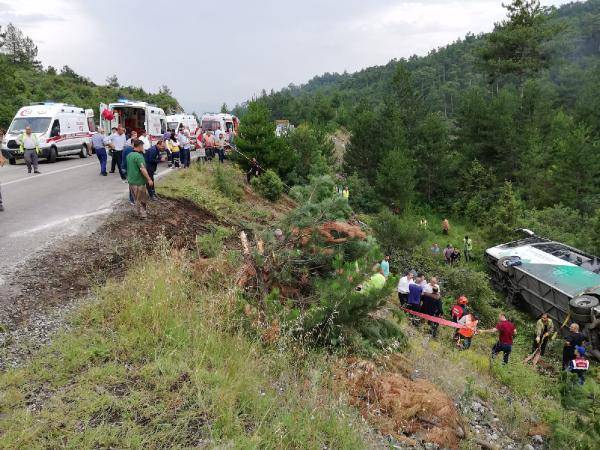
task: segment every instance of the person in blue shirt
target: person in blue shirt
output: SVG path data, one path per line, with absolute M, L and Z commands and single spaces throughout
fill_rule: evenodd
M 380 267 L 383 272 L 383 275 L 387 278 L 389 277 L 390 273 L 390 266 L 389 262 L 390 260 L 390 256 L 386 255 L 380 264 Z
M 418 273 L 414 283 L 409 285 L 409 290 L 407 304 L 406 308 L 416 312 L 420 312 L 421 306 L 421 299 L 423 292 L 423 286 L 424 276 L 422 273 Z M 420 322 L 419 318 L 411 315 L 411 321 L 413 325 L 418 326 Z
M 165 151 L 166 147 L 165 142 L 160 138 L 155 145 L 151 147 L 146 151 L 144 155 L 146 163 L 146 169 L 149 175 L 154 183 L 154 175 L 157 171 L 158 163 L 162 161 L 161 152 Z M 151 200 L 156 200 L 156 196 L 154 184 L 152 186 L 148 185 L 147 186 L 148 193 Z

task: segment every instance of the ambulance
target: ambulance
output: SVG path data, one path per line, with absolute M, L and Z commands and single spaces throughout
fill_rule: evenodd
M 190 133 L 195 134 L 199 125 L 195 116 L 186 114 L 177 114 L 175 115 L 170 115 L 166 117 L 168 129 L 177 132 L 181 126 L 189 128 Z
M 125 99 L 120 99 L 117 102 L 108 104 L 100 104 L 100 115 L 101 125 L 109 136 L 111 132 L 111 129 L 120 126 L 124 128 L 128 134 L 135 130 L 139 135 L 142 130 L 146 131 L 151 143 L 154 144 L 163 137 L 167 130 L 167 119 L 163 109 L 145 102 L 137 101 L 132 101 Z M 111 116 L 110 120 L 106 118 Z
M 45 102 L 32 104 L 19 109 L 1 143 L 1 150 L 4 157 L 8 159 L 9 163 L 14 165 L 18 159 L 23 158 L 23 154 L 20 150 L 18 141 L 25 128 L 29 126 L 38 139 L 41 151 L 40 157 L 46 158 L 49 162 L 54 163 L 58 157 L 76 155 L 86 159 L 91 151 L 91 135 L 95 130 L 93 110 L 85 109 L 76 106 L 62 103 Z
M 239 118 L 230 114 L 221 113 L 217 114 L 204 114 L 201 119 L 201 127 L 203 131 L 215 131 L 220 130 L 225 132 L 230 139 L 231 134 L 237 135 L 239 123 Z

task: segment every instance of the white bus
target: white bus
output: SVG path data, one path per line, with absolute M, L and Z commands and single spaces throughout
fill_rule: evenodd
M 19 109 L 1 143 L 2 154 L 8 159 L 10 164 L 16 164 L 17 159 L 21 159 L 23 155 L 19 148 L 18 139 L 27 126 L 31 127 L 33 133 L 37 136 L 42 153 L 41 156 L 54 164 L 59 156 L 78 155 L 82 158 L 86 158 L 91 150 L 91 134 L 95 129 L 92 110 L 85 110 L 79 107 L 62 103 L 44 102 L 46 103 L 36 103 Z

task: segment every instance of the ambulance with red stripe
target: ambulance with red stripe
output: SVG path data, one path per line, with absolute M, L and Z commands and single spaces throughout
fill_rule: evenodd
M 93 119 L 94 115 L 92 110 L 85 110 L 79 107 L 62 103 L 44 102 L 22 107 L 15 116 L 1 144 L 2 154 L 8 159 L 10 164 L 16 164 L 17 160 L 23 158 L 23 153 L 19 150 L 18 138 L 24 132 L 25 128 L 29 126 L 38 139 L 42 153 L 40 156 L 53 163 L 60 157 L 64 156 L 77 155 L 82 158 L 87 158 L 91 150 L 91 136 L 95 129 Z
M 167 130 L 167 121 L 165 113 L 162 109 L 154 105 L 144 102 L 125 99 L 119 99 L 117 102 L 108 104 L 100 104 L 100 118 L 102 126 L 109 135 L 111 130 L 114 127 L 122 126 L 128 134 L 135 130 L 140 135 L 141 131 L 145 130 L 152 146 L 160 139 L 162 139 Z

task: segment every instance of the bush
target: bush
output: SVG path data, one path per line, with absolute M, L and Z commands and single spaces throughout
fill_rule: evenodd
M 212 258 L 220 254 L 223 249 L 224 240 L 231 236 L 233 232 L 230 229 L 219 226 L 215 226 L 212 231 L 206 234 L 196 236 L 196 243 L 198 252 L 209 258 Z
M 375 236 L 379 242 L 384 253 L 389 254 L 395 251 L 405 249 L 410 249 L 422 244 L 426 236 L 426 231 L 422 228 L 418 226 L 418 219 L 410 214 L 406 214 L 401 216 L 392 213 L 389 209 L 385 209 L 374 218 L 372 222 L 372 226 Z
M 265 173 L 258 177 L 252 178 L 252 187 L 262 196 L 271 201 L 277 201 L 282 195 L 284 187 L 283 183 L 279 176 L 274 171 L 269 169 Z
M 243 182 L 241 179 L 241 175 L 239 171 L 232 167 L 218 164 L 216 167 L 213 175 L 215 188 L 225 196 L 234 201 L 238 201 L 242 199 L 243 195 L 243 190 L 241 186 Z
M 349 187 L 350 194 L 349 201 L 350 206 L 356 211 L 368 213 L 374 213 L 379 211 L 382 206 L 380 201 L 374 188 L 366 179 L 362 178 L 355 174 L 347 178 L 345 185 Z

